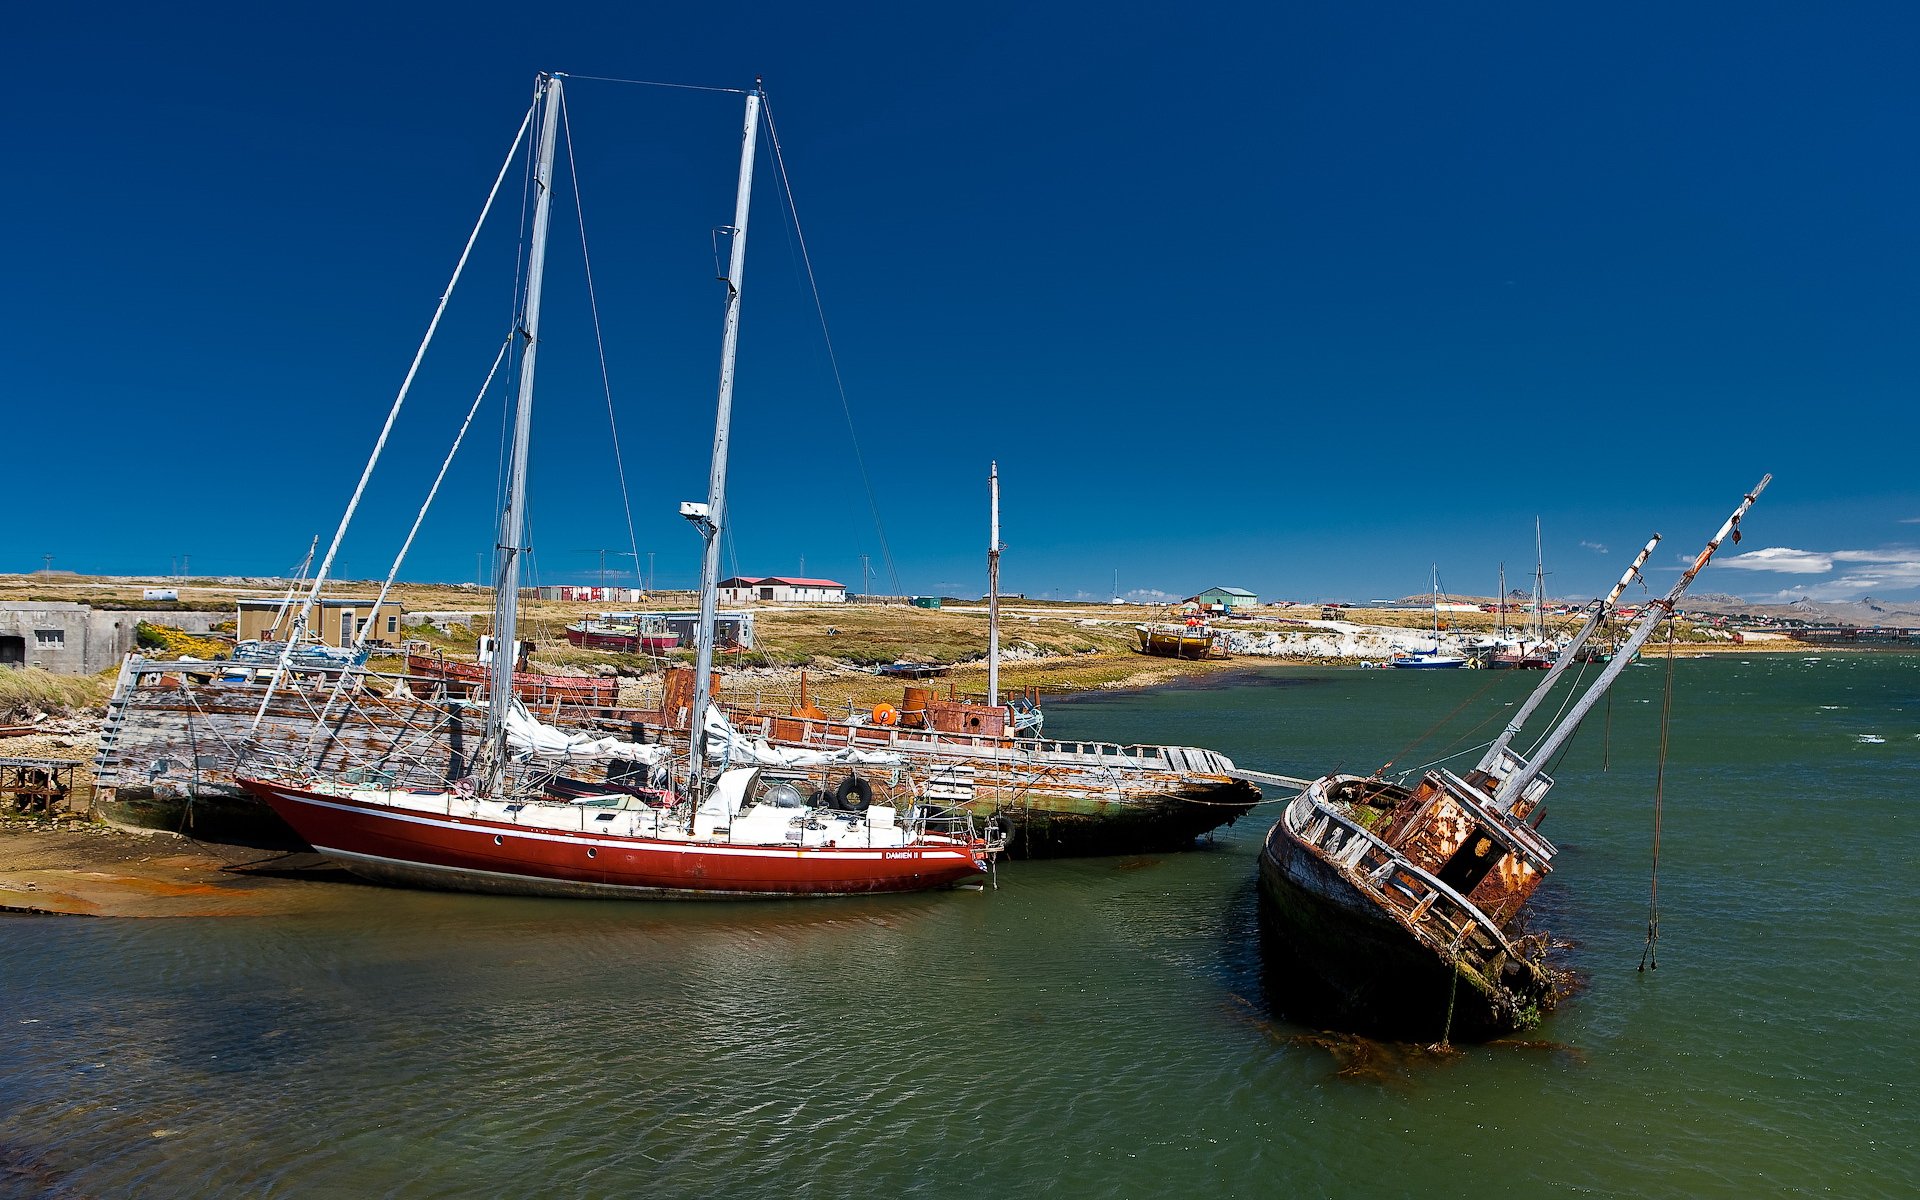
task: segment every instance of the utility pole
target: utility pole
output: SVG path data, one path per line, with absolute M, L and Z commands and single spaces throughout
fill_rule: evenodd
M 606 560 L 607 548 L 602 548 L 598 550 L 599 558 L 599 591 L 604 595 L 606 584 Z
M 44 566 L 44 570 L 47 574 L 51 572 L 51 565 L 54 556 L 50 553 L 43 555 Z
M 863 553 L 860 557 L 862 568 L 862 576 L 863 580 L 862 591 L 863 597 L 871 594 L 871 579 L 870 556 Z
M 646 579 L 644 583 L 644 589 L 650 593 L 654 590 L 654 564 L 655 552 L 649 551 L 647 555 L 648 566 Z
M 799 567 L 798 574 L 804 578 L 806 569 L 805 566 L 805 557 L 803 553 L 799 558 Z

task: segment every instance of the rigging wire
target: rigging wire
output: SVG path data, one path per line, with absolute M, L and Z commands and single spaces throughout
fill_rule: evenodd
M 352 648 L 356 651 L 365 650 L 368 632 L 378 632 L 377 625 L 383 607 L 415 539 L 479 408 L 489 392 L 514 340 L 511 330 L 500 348 L 462 423 L 437 473 L 373 603 L 371 619 L 357 631 Z M 310 753 L 324 723 L 342 694 L 353 672 L 341 670 L 305 749 Z
M 364 469 L 348 502 L 334 536 L 292 625 L 294 636 L 285 645 L 248 733 L 256 733 L 291 659 L 297 635 L 304 631 L 354 514 L 401 411 L 453 293 L 456 288 L 518 150 L 532 124 L 537 103 L 528 110 L 483 205 L 482 210 L 468 238 L 390 409 Z
M 618 432 L 604 341 L 586 235 L 581 189 L 571 134 L 570 121 L 563 93 L 561 105 L 562 128 L 566 138 L 569 172 L 576 205 L 577 222 L 581 241 L 584 271 L 614 454 L 619 485 L 632 552 L 637 566 L 638 558 L 637 539 Z
M 782 149 L 773 120 L 770 106 L 763 95 L 762 110 L 793 232 L 798 243 L 836 388 L 846 419 L 850 438 L 880 545 L 881 552 L 895 596 L 904 594 L 886 536 L 877 502 L 853 420 L 844 379 L 832 341 L 816 275 L 801 225 Z
M 1668 755 L 1674 676 L 1675 625 L 1669 616 L 1667 651 L 1667 673 L 1663 703 L 1659 757 L 1655 780 L 1650 894 L 1647 933 L 1639 970 L 1657 969 L 1657 945 L 1659 933 L 1658 872 L 1663 809 L 1664 772 Z
M 673 89 L 745 95 L 749 93 L 750 89 L 643 80 L 553 72 L 555 78 L 586 80 Z

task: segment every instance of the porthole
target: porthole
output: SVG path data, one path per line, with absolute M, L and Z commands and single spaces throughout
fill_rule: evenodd
M 495 835 L 493 839 L 494 845 L 499 846 L 504 845 L 504 838 L 500 835 Z
M 597 849 L 590 847 L 587 850 L 587 858 L 592 859 L 597 858 Z

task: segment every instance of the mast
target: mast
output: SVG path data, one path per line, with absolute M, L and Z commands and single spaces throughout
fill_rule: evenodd
M 558 78 L 542 75 L 537 90 L 544 90 L 545 103 L 542 115 L 535 172 L 536 205 L 529 250 L 526 298 L 519 333 L 524 343 L 514 422 L 508 491 L 496 551 L 500 559 L 495 588 L 493 627 L 494 642 L 486 732 L 491 751 L 489 782 L 497 793 L 506 764 L 506 716 L 513 700 L 512 684 L 518 649 L 517 620 L 520 556 L 525 550 L 525 493 L 542 289 L 552 197 L 552 175 L 563 85 Z
M 1534 618 L 1532 631 L 1536 647 L 1546 641 L 1546 625 L 1544 617 L 1544 576 L 1540 518 L 1536 515 L 1536 573 L 1534 589 Z
M 1501 562 L 1499 570 L 1499 590 L 1496 607 L 1497 617 L 1497 638 L 1504 645 L 1507 633 L 1505 618 L 1505 603 L 1506 591 L 1504 571 L 1504 562 Z
M 1536 687 L 1480 761 L 1477 769 L 1495 773 L 1508 746 L 1575 658 L 1592 633 L 1613 609 L 1624 590 L 1639 574 L 1642 567 L 1660 541 L 1662 536 L 1656 532 L 1605 597 L 1597 602 L 1583 626 L 1557 658 L 1547 674 Z
M 1767 473 L 1747 495 L 1665 597 L 1650 604 L 1628 639 L 1596 680 L 1534 750 L 1530 760 L 1501 782 L 1493 802 L 1496 809 L 1507 811 L 1541 770 L 1576 732 L 1580 723 L 1660 623 L 1672 617 L 1677 603 L 1700 571 L 1705 568 L 1728 533 L 1738 534 L 1738 523 L 1772 479 Z
M 725 521 L 725 502 L 730 424 L 751 189 L 759 114 L 763 95 L 759 78 L 747 96 L 731 250 L 726 282 L 727 294 L 714 442 L 710 470 L 708 501 L 704 504 L 683 504 L 680 511 L 694 523 L 704 540 L 699 617 L 696 634 L 695 692 L 689 732 L 690 746 L 689 786 L 696 812 L 704 794 L 705 714 L 710 699 L 720 550 L 719 537 Z
M 988 554 L 989 611 L 988 705 L 997 705 L 999 689 L 999 557 L 1001 549 L 999 531 L 999 493 L 996 461 L 990 462 L 990 541 Z

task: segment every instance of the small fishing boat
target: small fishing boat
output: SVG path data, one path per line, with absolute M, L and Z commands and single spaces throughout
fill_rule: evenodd
M 1551 779 L 1541 768 L 1552 761 L 1658 624 L 1672 616 L 1676 603 L 1770 481 L 1768 475 L 1749 493 L 1665 598 L 1649 605 L 1618 653 L 1523 758 L 1513 740 L 1566 672 L 1660 541 L 1656 534 L 1605 598 L 1596 602 L 1584 625 L 1475 767 L 1464 774 L 1436 765 L 1409 782 L 1333 773 L 1312 781 L 1287 807 L 1264 841 L 1258 864 L 1259 908 L 1274 997 L 1288 1014 L 1341 1028 L 1417 1039 L 1486 1038 L 1528 1028 L 1554 1007 L 1565 989 L 1565 975 L 1547 962 L 1547 936 L 1526 929 L 1527 902 L 1552 869 L 1557 850 L 1539 831 Z
M 1191 660 L 1205 659 L 1213 655 L 1216 635 L 1208 623 L 1196 618 L 1189 618 L 1183 622 L 1167 622 L 1145 623 L 1135 626 L 1140 652 L 1157 656 Z

